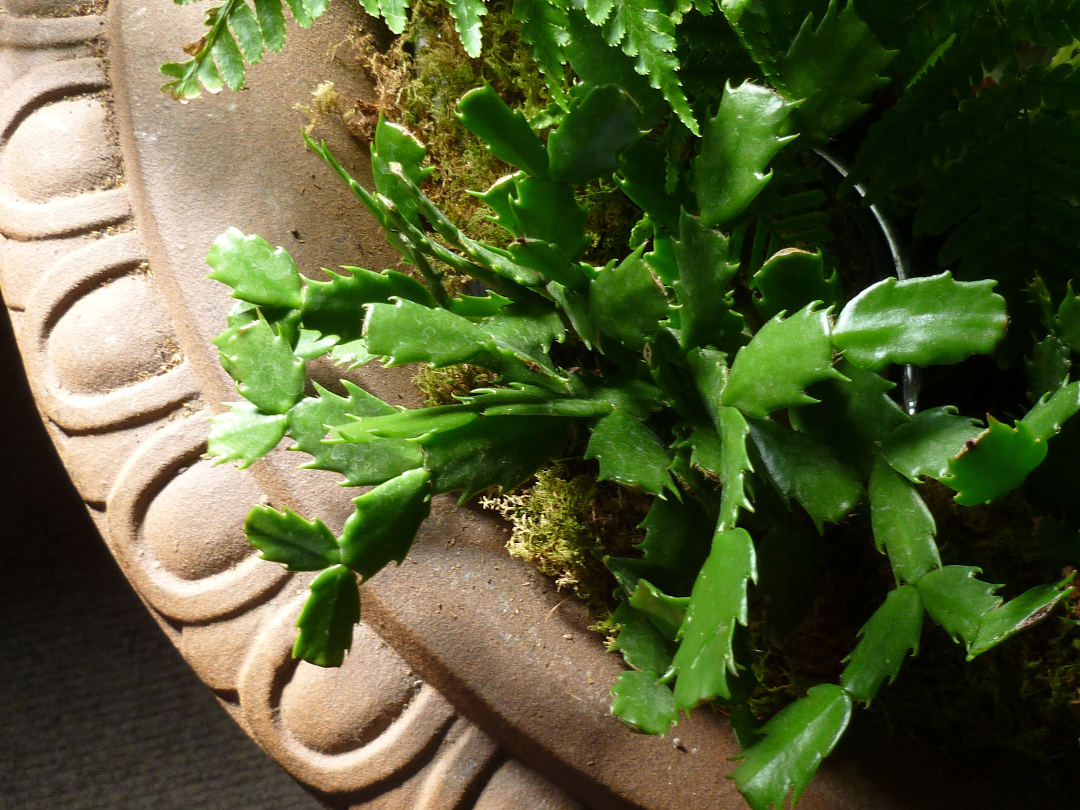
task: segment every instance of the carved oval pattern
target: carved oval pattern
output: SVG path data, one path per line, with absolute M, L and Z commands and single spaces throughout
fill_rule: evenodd
M 183 307 L 157 284 L 132 208 L 111 113 L 105 64 L 99 57 L 107 20 L 95 14 L 77 15 L 84 5 L 63 0 L 11 0 L 0 17 L 0 186 L 0 279 L 35 396 L 56 445 L 122 570 L 202 677 L 221 693 L 238 695 L 230 707 L 248 732 L 295 777 L 325 794 L 338 794 L 348 806 L 433 810 L 536 808 L 571 810 L 581 807 L 547 780 L 511 759 L 480 728 L 463 718 L 365 623 L 356 629 L 352 651 L 343 669 L 328 671 L 295 662 L 290 654 L 294 625 L 310 575 L 293 575 L 260 561 L 243 536 L 243 519 L 251 503 L 264 500 L 256 476 L 204 460 L 208 427 L 199 384 L 183 350 Z

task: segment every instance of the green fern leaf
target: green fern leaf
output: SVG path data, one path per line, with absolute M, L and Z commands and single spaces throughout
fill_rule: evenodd
M 822 759 L 832 751 L 849 722 L 852 708 L 852 699 L 844 689 L 834 684 L 823 684 L 809 688 L 806 696 L 785 708 L 761 728 L 765 738 L 747 749 L 733 776 L 737 786 L 753 810 L 767 810 L 771 807 L 784 807 L 787 794 L 793 791 L 792 803 L 797 802 L 816 771 Z
M 257 20 L 267 49 L 274 53 L 280 51 L 284 44 L 286 33 L 284 15 L 281 0 L 254 0 Z
M 627 56 L 636 58 L 635 69 L 639 75 L 648 76 L 652 87 L 661 91 L 680 121 L 695 135 L 700 134 L 699 127 L 687 100 L 677 73 L 679 65 L 674 53 L 677 47 L 674 22 L 657 0 L 587 0 L 586 12 L 594 25 L 602 25 L 605 39 L 611 46 L 619 46 Z
M 747 580 L 757 580 L 755 555 L 753 542 L 745 530 L 736 528 L 716 533 L 711 551 L 694 584 L 685 618 L 678 632 L 680 644 L 670 667 L 677 676 L 675 687 L 675 704 L 679 710 L 688 710 L 703 701 L 719 697 L 731 698 L 728 676 L 738 677 L 732 641 L 736 623 L 747 625 Z
M 530 54 L 545 77 L 547 86 L 556 102 L 565 109 L 567 100 L 563 85 L 566 79 L 566 73 L 564 68 L 567 58 L 564 50 L 570 41 L 568 13 L 565 5 L 557 0 L 515 0 L 512 9 L 513 15 L 522 23 L 521 37 L 530 47 Z
M 351 648 L 353 629 L 360 619 L 360 598 L 356 574 L 344 565 L 335 565 L 321 573 L 311 584 L 309 593 L 297 622 L 300 631 L 292 649 L 293 656 L 322 667 L 338 667 L 343 663 L 345 652 Z
M 455 29 L 458 33 L 463 47 L 467 54 L 474 59 L 480 57 L 482 44 L 481 37 L 481 18 L 488 13 L 482 0 L 448 0 L 450 13 L 455 22 Z
M 257 18 L 246 3 L 239 3 L 230 16 L 229 24 L 236 38 L 244 59 L 251 65 L 256 65 L 261 61 L 265 48 L 265 43 L 261 27 Z

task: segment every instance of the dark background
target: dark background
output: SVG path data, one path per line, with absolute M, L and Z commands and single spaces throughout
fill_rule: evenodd
M 85 808 L 180 810 L 247 809 L 316 810 L 322 806 L 249 740 L 183 661 L 122 576 L 68 478 L 35 410 L 5 309 L 0 315 L 0 808 L 81 810 Z

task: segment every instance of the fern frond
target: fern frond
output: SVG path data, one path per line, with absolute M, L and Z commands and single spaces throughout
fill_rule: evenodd
M 569 21 L 565 0 L 515 0 L 512 10 L 513 15 L 522 23 L 521 37 L 530 47 L 530 53 L 544 77 L 553 99 L 564 109 L 569 105 L 563 86 L 566 78 L 564 66 L 568 60 L 563 48 L 570 42 Z
M 183 63 L 164 63 L 160 69 L 163 74 L 172 78 L 160 88 L 178 100 L 185 101 L 200 96 L 201 88 L 216 94 L 226 85 L 233 91 L 243 88 L 246 70 L 245 64 L 256 65 L 262 60 L 265 51 L 279 52 L 285 41 L 285 23 L 281 0 L 254 0 L 254 13 L 244 0 L 228 0 L 223 4 L 208 10 L 204 23 L 210 29 L 199 41 L 185 48 L 192 57 Z M 315 18 L 326 10 L 326 0 L 288 0 L 295 21 L 303 27 L 309 27 Z
M 679 63 L 675 53 L 677 46 L 674 21 L 659 0 L 586 0 L 585 9 L 589 21 L 601 27 L 608 45 L 619 46 L 626 55 L 636 59 L 635 69 L 638 74 L 649 77 L 650 86 L 661 91 L 680 121 L 695 134 L 699 134 L 699 127 L 691 109 L 678 74 Z

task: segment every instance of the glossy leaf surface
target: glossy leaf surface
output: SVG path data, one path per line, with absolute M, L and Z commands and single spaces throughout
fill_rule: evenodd
M 391 561 L 400 564 L 406 555 L 421 524 L 430 512 L 431 472 L 422 468 L 408 471 L 353 500 L 355 511 L 346 522 L 339 541 L 341 561 L 366 581 Z
M 645 491 L 658 495 L 666 488 L 674 487 L 668 468 L 671 462 L 666 450 L 655 433 L 640 421 L 624 411 L 616 410 L 597 422 L 592 432 L 585 455 L 585 459 L 597 459 L 600 466 L 599 480 L 613 480 L 623 484 L 641 486 Z
M 883 444 L 883 455 L 893 468 L 913 482 L 920 483 L 923 476 L 940 480 L 948 474 L 948 462 L 962 450 L 967 442 L 975 439 L 983 430 L 978 420 L 958 415 L 951 405 L 926 410 L 915 415 L 909 423 L 900 425 L 887 435 Z
M 926 573 L 942 566 L 935 539 L 936 527 L 933 517 L 913 484 L 890 467 L 886 460 L 879 456 L 874 465 L 868 488 L 874 537 L 879 550 L 886 550 L 898 584 L 917 582 Z
M 820 302 L 829 307 L 839 300 L 839 277 L 835 270 L 827 277 L 822 253 L 789 248 L 780 251 L 767 260 L 752 278 L 750 286 L 758 292 L 753 302 L 759 314 L 766 319 L 771 319 L 782 311 L 795 312 L 814 302 Z
M 666 672 L 669 667 L 676 648 L 675 643 L 661 632 L 647 616 L 626 602 L 622 602 L 612 616 L 612 621 L 622 626 L 615 643 L 608 649 L 621 652 L 627 664 L 640 671 L 661 673 Z
M 750 428 L 741 412 L 734 408 L 720 407 L 717 414 L 721 445 L 721 465 L 716 471 L 722 483 L 720 513 L 718 526 L 722 529 L 733 528 L 737 522 L 740 509 L 752 512 L 754 508 L 746 490 L 746 478 L 748 473 L 753 472 L 753 466 L 748 455 L 746 443 Z
M 459 100 L 460 120 L 470 130 L 482 139 L 493 154 L 500 159 L 538 178 L 545 179 L 548 173 L 548 157 L 547 152 L 521 113 L 512 110 L 488 83 L 482 87 L 471 91 Z
M 738 676 L 732 644 L 735 624 L 747 624 L 747 580 L 757 578 L 755 552 L 752 540 L 746 531 L 737 528 L 716 533 L 711 551 L 694 584 L 684 622 L 679 630 L 680 645 L 671 665 L 677 676 L 675 687 L 675 704 L 681 710 L 688 710 L 703 701 L 719 697 L 731 698 L 731 689 L 727 678 Z
M 967 444 L 958 456 L 948 461 L 950 475 L 941 479 L 942 483 L 957 491 L 956 502 L 965 506 L 975 506 L 1007 493 L 1021 484 L 1046 456 L 1047 443 L 1036 436 L 1027 424 L 1020 420 L 1013 429 L 997 421 L 991 415 L 988 419 L 988 428 L 974 440 L 974 446 Z
M 613 85 L 595 87 L 579 102 L 573 105 L 556 130 L 550 134 L 547 145 L 551 180 L 582 186 L 592 180 L 610 175 L 619 166 L 619 155 L 629 146 L 640 138 L 640 110 L 628 94 Z
M 703 226 L 700 220 L 683 210 L 679 219 L 679 238 L 673 244 L 678 271 L 678 277 L 673 284 L 678 301 L 681 330 L 680 340 L 684 348 L 703 346 L 714 341 L 721 332 L 725 312 L 730 309 L 727 297 L 727 287 L 738 266 L 728 263 L 728 238 L 717 231 Z
M 365 305 L 373 303 L 390 304 L 392 298 L 401 298 L 432 308 L 435 302 L 430 292 L 418 281 L 397 271 L 389 270 L 377 273 L 359 268 L 342 268 L 350 271 L 350 276 L 328 271 L 329 281 L 306 281 L 301 311 L 305 326 L 326 335 L 337 335 L 343 343 L 355 340 L 362 335 Z
M 1021 420 L 1031 431 L 1036 438 L 1046 442 L 1062 430 L 1063 424 L 1080 410 L 1080 381 L 1059 387 L 1053 394 L 1043 397 Z
M 885 601 L 860 631 L 861 638 L 841 676 L 841 682 L 844 688 L 853 698 L 865 701 L 869 704 L 884 683 L 894 681 L 907 653 L 917 654 L 922 630 L 924 612 L 917 588 L 913 585 L 904 585 L 889 592 Z
M 962 639 L 970 647 L 977 637 L 982 616 L 1000 606 L 1003 600 L 993 593 L 1001 586 L 984 582 L 974 577 L 981 570 L 974 567 L 958 565 L 949 565 L 926 574 L 916 584 L 922 602 L 929 616 L 956 640 Z
M 264 413 L 248 402 L 227 403 L 231 411 L 211 417 L 207 454 L 220 458 L 218 462 L 239 461 L 239 469 L 245 468 L 274 449 L 285 435 L 286 425 L 286 415 Z
M 817 381 L 844 378 L 833 366 L 827 311 L 807 307 L 785 319 L 777 317 L 765 324 L 735 357 L 722 398 L 723 405 L 737 408 L 749 417 L 763 417 L 777 410 L 811 404 L 817 401 L 805 393 L 805 389 Z
M 773 158 L 795 135 L 780 134 L 795 105 L 767 87 L 747 82 L 733 89 L 729 84 L 725 89 L 717 115 L 703 127 L 701 151 L 694 164 L 697 181 L 697 197 L 701 212 L 701 222 L 704 227 L 723 227 L 732 222 L 760 193 L 770 181 L 772 174 L 767 168 Z
M 822 759 L 832 751 L 850 720 L 852 699 L 844 689 L 834 684 L 822 684 L 810 688 L 806 696 L 788 706 L 767 722 L 761 730 L 766 737 L 745 751 L 741 762 L 734 772 L 735 783 L 753 810 L 769 810 L 771 806 L 783 807 L 788 794 L 792 792 L 792 802 L 797 802 L 816 771 Z
M 250 511 L 245 521 L 244 528 L 248 541 L 259 550 L 261 559 L 284 564 L 289 571 L 314 571 L 328 568 L 341 562 L 336 538 L 321 520 L 308 521 L 287 508 L 280 512 L 268 506 L 255 505 Z
M 305 365 L 303 360 L 294 355 L 288 341 L 279 335 L 262 317 L 251 323 L 225 332 L 213 341 L 219 348 L 223 365 L 236 380 L 238 393 L 265 413 L 283 414 L 302 397 L 305 380 Z
M 992 292 L 995 281 L 957 282 L 946 272 L 937 276 L 907 279 L 902 281 L 890 278 L 869 287 L 854 298 L 840 312 L 832 333 L 833 343 L 853 365 L 877 371 L 891 363 L 909 363 L 922 366 L 956 363 L 973 354 L 990 354 L 1003 338 L 1007 321 L 1004 298 Z
M 590 286 L 590 317 L 600 331 L 633 349 L 642 349 L 646 341 L 660 329 L 660 321 L 667 316 L 668 305 L 664 294 L 642 258 L 643 250 L 639 249 L 626 258 L 617 266 L 603 269 Z
M 974 638 L 969 647 L 968 660 L 972 659 L 1018 632 L 1045 618 L 1056 604 L 1071 593 L 1073 589 L 1066 587 L 1069 580 L 1060 583 L 1035 587 L 995 609 L 983 614 L 979 622 L 979 626 Z
M 233 297 L 261 306 L 299 308 L 302 284 L 299 272 L 290 255 L 281 247 L 274 248 L 258 235 L 244 235 L 239 229 L 232 227 L 215 239 L 207 256 L 207 262 L 214 270 L 207 276 L 233 287 Z
M 805 509 L 821 533 L 824 522 L 837 522 L 849 513 L 862 497 L 861 477 L 857 471 L 837 459 L 826 446 L 770 420 L 750 420 L 750 435 L 762 464 L 762 471 L 785 498 L 794 498 Z
M 659 682 L 659 677 L 655 671 L 628 671 L 621 674 L 611 690 L 612 697 L 611 712 L 633 728 L 645 734 L 666 734 L 672 725 L 678 721 L 675 699 L 670 688 Z
M 344 565 L 336 565 L 324 571 L 312 582 L 309 593 L 297 622 L 299 633 L 292 649 L 293 656 L 322 667 L 337 667 L 343 663 L 345 652 L 351 648 L 353 629 L 360 619 L 360 598 L 356 574 Z

